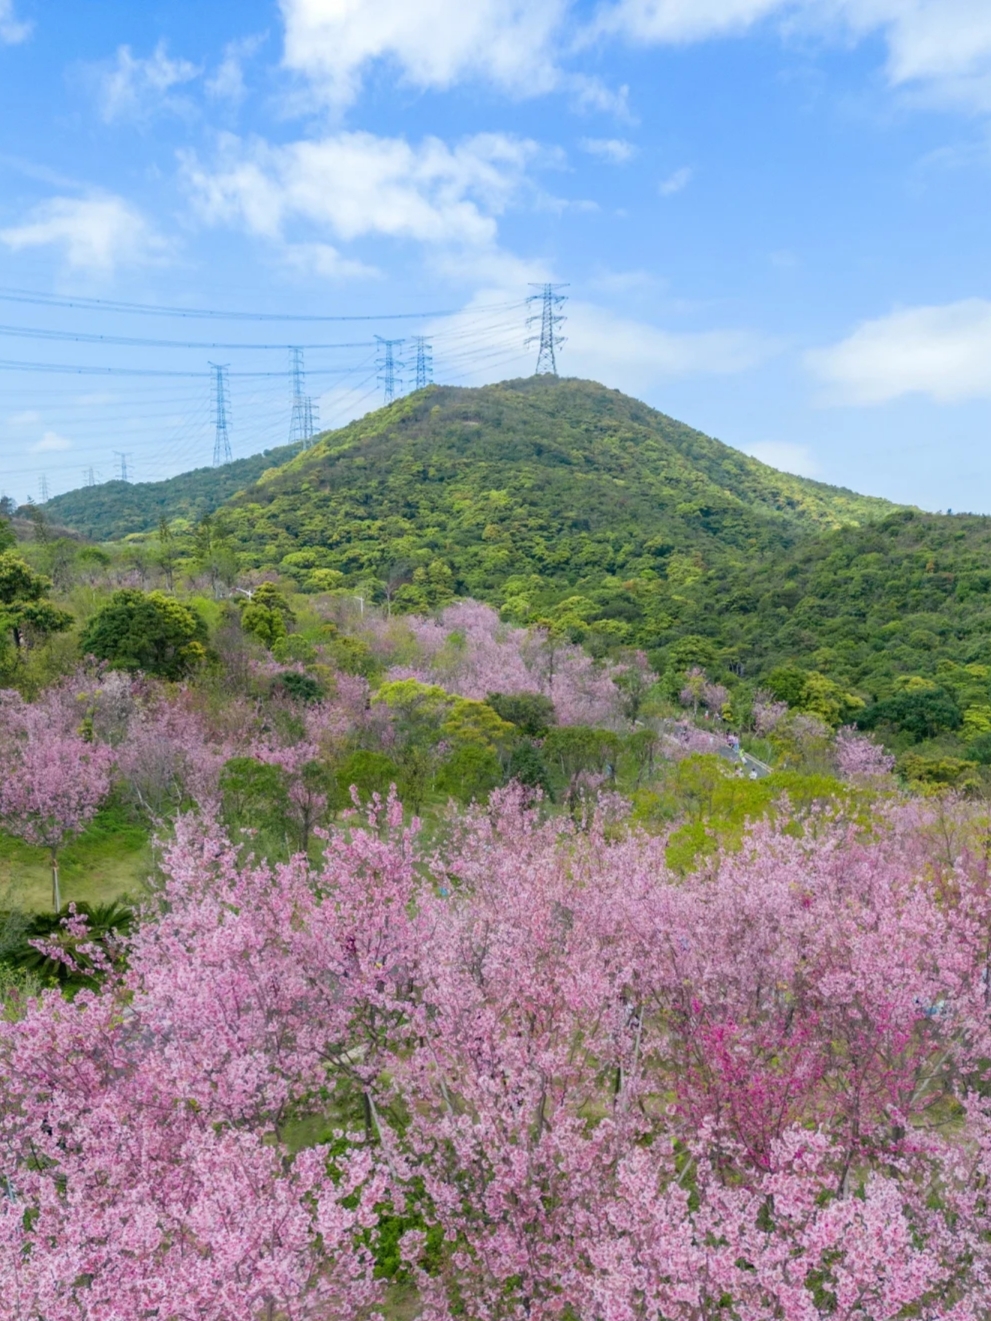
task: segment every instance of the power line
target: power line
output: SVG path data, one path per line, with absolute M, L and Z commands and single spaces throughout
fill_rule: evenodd
M 530 335 L 526 341 L 526 347 L 539 342 L 538 356 L 535 374 L 548 374 L 557 375 L 556 350 L 566 342 L 565 338 L 556 333 L 556 327 L 567 319 L 556 310 L 566 302 L 566 296 L 556 292 L 568 285 L 545 283 L 543 285 L 531 285 L 531 287 L 540 288 L 541 292 L 527 297 L 528 306 L 536 302 L 541 303 L 541 311 L 527 318 L 527 328 L 539 323 L 540 327 L 539 335 Z
M 235 343 L 197 342 L 115 335 L 101 335 L 93 333 L 56 330 L 47 328 L 21 327 L 0 324 L 0 336 L 135 347 L 154 347 L 188 349 L 284 351 L 291 346 L 284 344 L 241 342 Z M 373 341 L 349 341 L 307 345 L 310 349 L 329 350 L 373 347 Z
M 380 343 L 379 379 L 383 386 L 384 400 L 387 405 L 394 400 L 396 391 L 396 372 L 405 368 L 405 363 L 395 357 L 395 349 L 402 346 L 405 341 L 401 339 L 385 339 L 376 335 L 376 340 Z
M 146 315 L 192 318 L 281 322 L 332 323 L 347 322 L 369 322 L 389 320 L 414 320 L 457 315 L 460 309 L 445 309 L 432 311 L 351 315 L 312 315 L 295 313 L 245 312 L 149 304 L 81 297 L 68 298 L 13 288 L 0 288 L 0 301 L 86 310 L 101 310 Z M 477 310 L 495 310 L 514 305 L 510 303 L 499 303 L 485 306 Z
M 413 336 L 416 356 L 415 361 L 415 390 L 424 389 L 433 379 L 433 364 L 432 345 L 425 336 Z
M 17 370 L 42 373 L 161 378 L 204 379 L 210 374 L 202 371 L 87 366 L 28 362 L 0 359 L 0 370 Z M 288 373 L 284 371 L 240 371 L 229 373 L 233 378 L 286 378 Z M 354 371 L 353 367 L 319 369 L 317 375 L 345 375 Z
M 215 389 L 213 400 L 214 412 L 215 434 L 213 457 L 213 466 L 217 467 L 232 462 L 232 457 L 229 432 L 230 398 L 228 380 L 228 366 L 210 363 L 210 367 L 214 375 Z

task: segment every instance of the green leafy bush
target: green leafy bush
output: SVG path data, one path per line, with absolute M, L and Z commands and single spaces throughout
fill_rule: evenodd
M 106 661 L 115 668 L 141 671 L 168 679 L 181 679 L 206 657 L 207 630 L 204 622 L 194 609 L 158 591 L 146 593 L 136 589 L 122 589 L 113 593 L 109 603 L 90 620 L 82 635 L 81 646 L 84 653 Z

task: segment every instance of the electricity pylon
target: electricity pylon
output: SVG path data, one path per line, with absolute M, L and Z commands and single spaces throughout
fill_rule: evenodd
M 380 336 L 375 335 L 380 347 L 378 365 L 379 373 L 378 378 L 383 386 L 385 404 L 391 403 L 394 399 L 396 392 L 396 379 L 397 371 L 401 371 L 406 364 L 395 356 L 395 349 L 402 346 L 404 339 L 385 339 Z
M 232 462 L 232 455 L 229 430 L 230 426 L 230 397 L 228 379 L 228 366 L 209 363 L 214 376 L 214 393 L 213 404 L 215 431 L 213 458 L 213 466 L 220 466 Z
M 415 389 L 419 390 L 424 388 L 433 381 L 433 369 L 432 346 L 425 336 L 414 336 L 413 341 L 416 353 L 415 364 Z
M 539 334 L 530 335 L 525 342 L 525 348 L 539 342 L 538 356 L 535 373 L 557 375 L 556 351 L 566 342 L 566 338 L 557 334 L 556 327 L 565 321 L 566 317 L 557 311 L 568 299 L 556 291 L 569 287 L 565 284 L 545 283 L 541 285 L 531 285 L 541 291 L 527 298 L 527 305 L 539 302 L 541 309 L 527 318 L 527 328 L 539 324 L 540 328 Z
M 298 347 L 290 347 L 290 371 L 292 382 L 292 408 L 289 437 L 289 444 L 298 444 L 304 449 L 308 449 L 312 439 L 318 429 L 318 413 L 310 395 L 306 393 L 303 349 Z

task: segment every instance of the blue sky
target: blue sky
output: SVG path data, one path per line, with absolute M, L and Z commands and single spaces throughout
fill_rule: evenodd
M 122 451 L 136 479 L 156 479 L 212 458 L 209 361 L 230 363 L 233 453 L 247 454 L 288 439 L 290 401 L 286 345 L 304 345 L 309 385 L 324 424 L 338 424 L 380 401 L 373 337 L 431 337 L 437 380 L 470 384 L 531 372 L 535 354 L 523 348 L 529 282 L 568 282 L 562 371 L 614 385 L 778 467 L 934 509 L 991 511 L 991 277 L 987 262 L 991 166 L 991 0 L 255 0 L 134 4 L 116 0 L 0 0 L 0 488 L 21 500 L 112 475 Z M 123 302 L 243 314 L 238 318 L 149 315 L 109 305 Z M 370 321 L 281 320 L 288 317 L 373 317 Z M 11 290 L 44 295 L 49 301 L 20 301 Z

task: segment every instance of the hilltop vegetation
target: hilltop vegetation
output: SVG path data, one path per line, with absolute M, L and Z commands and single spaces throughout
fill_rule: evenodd
M 537 377 L 476 389 L 430 388 L 337 431 L 232 500 L 227 507 L 229 531 L 253 565 L 277 567 L 299 551 L 314 553 L 322 566 L 385 580 L 398 569 L 439 560 L 449 569 L 454 594 L 481 597 L 515 594 L 508 583 L 523 576 L 560 589 L 613 574 L 625 578 L 657 571 L 671 555 L 730 548 L 750 552 L 783 549 L 809 531 L 877 517 L 891 510 L 891 504 L 782 474 L 621 394 L 591 382 Z
M 210 514 L 234 494 L 254 482 L 269 468 L 284 463 L 297 453 L 298 446 L 287 445 L 221 466 L 200 468 L 164 481 L 137 483 L 114 480 L 90 487 L 83 487 L 52 498 L 43 507 L 48 517 L 95 541 L 112 540 L 154 529 L 162 518 L 196 521 Z
M 239 469 L 211 470 L 159 485 L 172 525 L 99 552 L 51 535 L 32 551 L 36 568 L 63 584 L 87 562 L 84 575 L 117 586 L 166 588 L 185 583 L 216 598 L 268 575 L 303 597 L 355 597 L 388 613 L 428 613 L 464 596 L 493 604 L 508 623 L 540 629 L 604 659 L 641 649 L 674 696 L 693 665 L 729 690 L 741 711 L 757 686 L 834 726 L 855 719 L 877 730 L 900 754 L 923 743 L 945 758 L 991 760 L 991 522 L 985 517 L 932 515 L 781 474 L 623 395 L 589 382 L 533 378 L 479 389 L 430 388 L 359 420 L 277 467 L 269 465 L 260 479 L 193 523 L 189 516 L 207 481 Z

